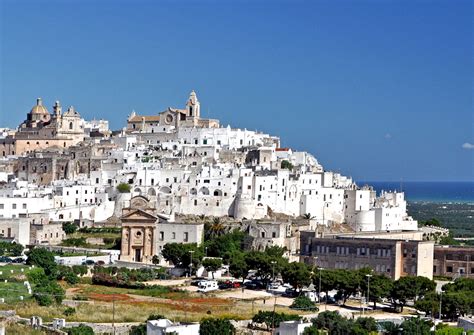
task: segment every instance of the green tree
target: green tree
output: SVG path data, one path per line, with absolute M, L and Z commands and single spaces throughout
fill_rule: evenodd
M 3 256 L 3 255 L 10 256 L 21 256 L 22 252 L 23 252 L 24 248 L 21 244 L 17 244 L 16 242 L 2 242 L 4 241 L 0 242 L 0 255 Z
M 245 260 L 245 255 L 243 252 L 237 251 L 232 253 L 230 258 L 229 265 L 229 270 L 232 275 L 236 278 L 243 278 L 247 277 L 248 271 L 249 269 L 247 264 Z
M 300 320 L 301 318 L 300 316 L 293 314 L 289 314 L 281 313 L 270 311 L 260 311 L 252 317 L 252 322 L 256 323 L 265 324 L 269 330 L 273 325 L 273 329 L 279 327 L 280 322 L 287 321 Z
M 235 328 L 228 319 L 212 318 L 207 318 L 202 320 L 200 324 L 200 328 L 199 333 L 201 335 L 233 335 L 237 332 Z
M 141 325 L 132 326 L 130 330 L 129 335 L 146 335 L 147 331 L 146 330 L 146 324 L 139 324 Z
M 67 283 L 71 285 L 77 285 L 75 284 L 79 283 L 79 277 L 71 270 L 65 273 L 64 279 Z
M 282 257 L 284 250 L 281 248 L 267 248 L 264 252 L 252 251 L 245 253 L 245 261 L 247 265 L 249 270 L 257 270 L 257 276 L 263 277 L 262 278 L 267 281 L 271 279 L 273 275 L 277 276 L 281 271 L 288 261 Z
M 285 266 L 281 274 L 284 282 L 291 284 L 295 289 L 300 289 L 311 284 L 311 274 L 309 269 L 307 265 L 303 263 L 297 262 L 293 262 L 285 265 Z
M 402 329 L 401 333 L 404 335 L 430 335 L 431 333 L 432 322 L 427 320 L 424 320 L 418 317 L 419 318 L 410 318 L 404 321 L 400 326 L 401 330 Z
M 370 285 L 369 295 L 370 293 L 369 301 L 373 302 L 374 309 L 376 309 L 376 303 L 383 298 L 389 298 L 391 294 L 393 286 L 393 280 L 386 276 L 379 274 L 374 274 L 370 279 L 370 284 L 368 280 L 362 280 L 361 286 L 362 292 L 366 294 L 367 290 L 367 285 Z
M 418 277 L 411 276 L 402 277 L 394 282 L 390 296 L 395 307 L 400 307 L 401 312 L 409 299 L 415 301 L 423 297 L 429 292 L 433 292 L 436 286 L 435 282 L 425 277 L 417 276 Z
M 62 224 L 62 228 L 64 232 L 68 235 L 72 234 L 76 232 L 78 228 L 78 226 L 72 222 L 65 222 Z
M 377 332 L 378 330 L 377 323 L 375 319 L 371 317 L 360 317 L 355 320 L 354 324 L 356 328 L 359 328 L 370 333 L 371 332 Z
M 199 265 L 204 255 L 203 254 L 202 248 L 200 248 L 194 243 L 185 244 L 179 243 L 168 243 L 164 245 L 162 252 L 163 257 L 174 265 L 178 267 L 184 268 L 188 268 L 191 262 L 191 256 L 193 263 L 193 268 Z M 192 251 L 192 256 L 190 255 Z
M 295 298 L 290 308 L 301 310 L 312 311 L 317 311 L 318 309 L 313 301 L 309 298 L 303 295 L 300 296 Z
M 34 268 L 27 272 L 27 278 L 31 285 L 36 285 L 49 279 L 47 277 L 43 268 Z
M 89 326 L 81 324 L 82 325 L 76 326 L 78 327 L 67 328 L 63 329 L 67 332 L 68 335 L 94 335 L 94 333 L 93 329 Z
M 306 327 L 303 332 L 303 335 L 323 335 L 324 333 L 319 331 L 316 326 L 312 325 L 313 326 Z
M 155 255 L 153 255 L 152 259 L 152 263 L 156 265 L 160 263 L 160 259 L 159 256 Z
M 219 270 L 222 266 L 222 260 L 219 258 L 207 258 L 203 260 L 202 265 L 203 265 L 207 272 L 212 272 L 212 276 L 214 280 L 214 275 L 215 271 Z
M 28 257 L 26 263 L 26 264 L 38 266 L 44 269 L 46 276 L 56 276 L 57 269 L 57 265 L 54 258 L 54 254 L 46 249 L 37 247 L 32 250 L 28 253 Z
M 119 193 L 130 193 L 131 187 L 129 184 L 125 183 L 121 183 L 116 187 Z
M 292 163 L 291 163 L 287 160 L 283 160 L 281 163 L 281 168 L 284 169 L 293 170 L 293 166 L 294 167 Z
M 390 321 L 383 321 L 385 322 L 381 322 L 380 325 L 382 329 L 382 333 L 385 335 L 399 335 L 400 333 L 400 326 Z
M 64 298 L 65 293 L 61 286 L 58 285 L 56 281 L 50 280 L 44 280 L 36 285 L 33 290 L 33 296 L 40 306 L 49 306 L 55 303 L 60 304 Z
M 317 317 L 312 320 L 313 325 L 318 329 L 323 330 L 327 330 L 331 334 L 350 334 L 351 332 L 352 325 L 350 321 L 342 316 L 338 312 L 332 311 L 326 311 L 319 313 Z

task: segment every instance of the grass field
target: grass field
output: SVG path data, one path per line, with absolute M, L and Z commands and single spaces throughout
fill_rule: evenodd
M 27 280 L 26 275 L 29 270 L 28 266 L 21 265 L 17 265 L 9 264 L 10 265 L 0 266 L 0 298 L 5 298 L 5 303 L 9 304 L 19 302 L 21 302 L 21 296 L 25 300 L 32 298 L 28 293 L 27 289 L 24 285 L 23 282 Z
M 26 335 L 45 335 L 48 333 L 39 330 L 35 330 L 28 326 L 16 323 L 14 324 L 7 324 L 6 329 L 6 334 L 8 335 L 13 334 L 11 335 L 16 334 L 21 335 L 19 334 Z
M 272 310 L 274 306 L 270 304 L 253 309 L 251 302 L 245 302 L 208 297 L 197 297 L 178 300 L 164 300 L 160 302 L 156 300 L 144 301 L 137 301 L 130 297 L 118 296 L 113 304 L 112 297 L 104 295 L 97 298 L 109 301 L 94 301 L 82 302 L 76 307 L 76 313 L 70 316 L 64 316 L 65 306 L 55 306 L 43 307 L 38 305 L 33 301 L 27 301 L 14 304 L 6 304 L 0 307 L 2 309 L 14 309 L 21 317 L 29 317 L 33 315 L 41 316 L 46 323 L 54 318 L 64 318 L 68 321 L 109 323 L 114 320 L 113 312 L 115 304 L 115 322 L 144 322 L 150 314 L 161 314 L 172 320 L 184 322 L 188 321 L 198 321 L 205 317 L 213 316 L 220 317 L 227 317 L 238 320 L 243 319 L 249 319 L 259 310 Z M 277 312 L 297 313 L 289 308 L 277 306 Z

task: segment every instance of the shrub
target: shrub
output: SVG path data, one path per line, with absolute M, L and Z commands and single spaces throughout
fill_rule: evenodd
M 94 335 L 93 329 L 90 327 L 82 324 L 76 327 L 68 328 L 62 329 L 67 332 L 68 335 Z
M 31 285 L 35 285 L 39 283 L 48 279 L 43 268 L 35 268 L 26 273 L 27 278 Z
M 284 169 L 292 170 L 293 168 L 293 164 L 291 163 L 287 160 L 283 160 L 281 163 L 281 168 Z
M 129 184 L 125 183 L 121 183 L 116 187 L 119 193 L 130 193 L 131 187 Z
M 77 275 L 82 276 L 86 275 L 88 271 L 88 267 L 85 265 L 73 265 L 72 267 L 72 271 Z
M 79 277 L 71 270 L 72 271 L 67 272 L 65 276 L 64 275 L 64 279 L 68 284 L 72 285 L 76 285 L 79 281 Z
M 0 242 L 0 256 L 19 256 L 23 253 L 24 248 L 21 244 L 6 242 L 1 241 L 3 242 Z
M 28 253 L 28 257 L 26 263 L 30 265 L 35 265 L 40 267 L 44 269 L 45 274 L 48 276 L 55 276 L 57 269 L 57 265 L 55 261 L 53 253 L 44 248 L 35 248 Z
M 252 318 L 252 322 L 259 323 L 266 323 L 268 330 L 272 325 L 273 324 L 275 328 L 279 326 L 280 322 L 286 321 L 299 320 L 301 319 L 301 317 L 297 315 L 288 314 L 269 311 L 261 311 L 261 310 Z
M 88 244 L 85 237 L 80 237 L 78 238 L 69 238 L 65 240 L 62 241 L 61 245 L 66 246 L 83 247 L 87 247 L 88 245 Z
M 76 312 L 75 308 L 71 307 L 67 307 L 64 311 L 63 314 L 66 316 L 70 316 L 76 313 Z
M 44 280 L 36 285 L 33 291 L 33 296 L 40 306 L 50 306 L 55 302 L 58 304 L 60 304 L 64 298 L 64 290 L 58 285 L 56 281 Z
M 71 222 L 66 222 L 62 224 L 62 228 L 63 230 L 67 235 L 75 233 L 78 228 L 79 227 L 75 224 Z
M 208 318 L 201 321 L 200 326 L 199 335 L 232 335 L 236 333 L 236 329 L 230 322 L 228 319 Z
M 146 328 L 146 324 L 139 324 L 141 325 L 133 326 L 132 326 L 130 331 L 129 334 L 130 335 L 146 335 L 147 333 Z
M 307 297 L 302 295 L 294 299 L 294 300 L 290 308 L 301 310 L 305 310 L 314 311 L 318 310 L 318 309 L 313 301 Z

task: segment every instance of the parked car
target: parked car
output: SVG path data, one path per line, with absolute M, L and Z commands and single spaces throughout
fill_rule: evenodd
M 25 263 L 26 260 L 20 257 L 14 259 L 13 258 L 12 263 L 22 264 L 20 263 Z
M 218 290 L 219 289 L 218 285 L 216 281 L 201 281 L 198 285 L 198 292 L 205 293 L 212 291 Z
M 297 297 L 298 295 L 299 294 L 295 290 L 291 288 L 287 288 L 283 294 L 283 296 L 288 297 Z
M 227 281 L 221 282 L 219 284 L 219 289 L 224 289 L 237 288 L 241 287 L 241 283 L 237 281 L 225 280 Z
M 84 261 L 83 260 L 82 265 L 93 265 L 96 263 L 92 260 L 89 259 Z
M 3 263 L 12 263 L 12 259 L 6 256 L 0 256 L 0 262 Z
M 261 289 L 265 289 L 266 287 L 265 283 L 263 281 L 259 280 L 252 280 L 245 282 L 244 285 L 247 289 L 255 289 L 253 290 Z

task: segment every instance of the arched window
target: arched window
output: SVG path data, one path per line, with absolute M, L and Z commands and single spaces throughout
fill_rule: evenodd
M 200 194 L 203 195 L 209 195 L 209 189 L 206 187 L 201 187 L 199 191 Z
M 73 122 L 70 122 L 69 125 L 69 129 L 72 130 L 73 128 Z

